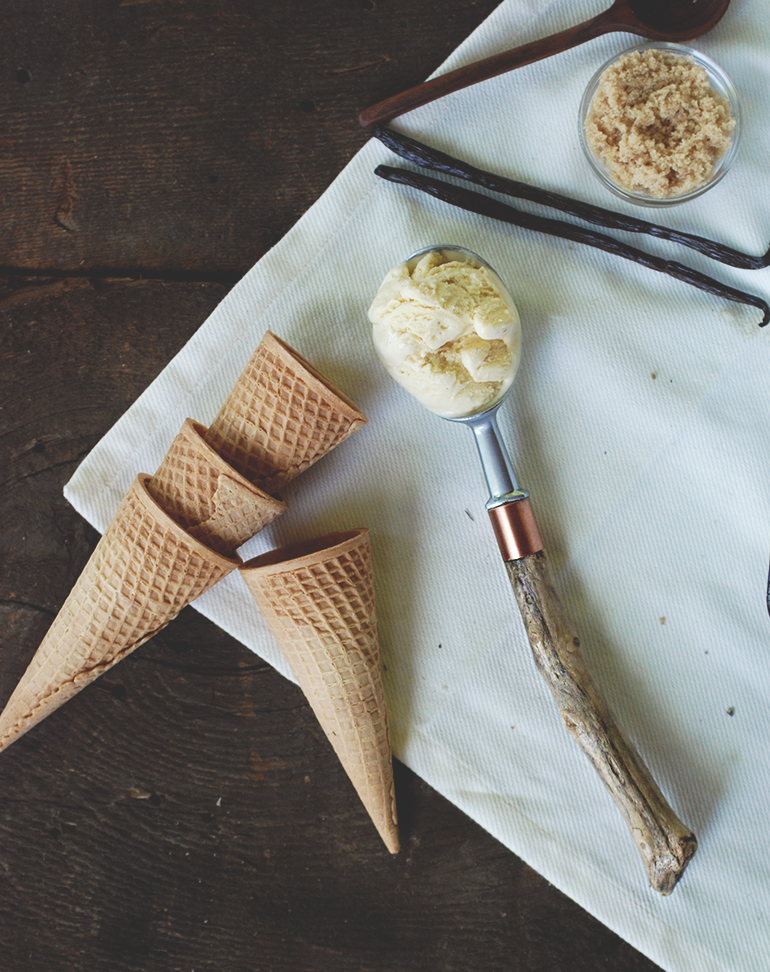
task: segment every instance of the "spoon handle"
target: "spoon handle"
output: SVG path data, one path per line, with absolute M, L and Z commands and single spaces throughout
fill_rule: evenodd
M 662 794 L 641 758 L 616 724 L 587 667 L 580 642 L 568 620 L 554 585 L 545 551 L 540 549 L 519 558 L 506 561 L 506 568 L 524 622 L 536 665 L 553 695 L 563 721 L 604 782 L 627 824 L 643 860 L 651 886 L 663 895 L 671 893 L 697 848 L 697 838 L 678 818 Z
M 387 121 L 397 116 L 463 88 L 572 48 L 601 35 L 616 30 L 637 32 L 633 26 L 618 23 L 606 11 L 593 19 L 550 36 L 491 56 L 425 82 L 384 100 L 362 111 L 359 116 L 359 122 L 365 129 Z

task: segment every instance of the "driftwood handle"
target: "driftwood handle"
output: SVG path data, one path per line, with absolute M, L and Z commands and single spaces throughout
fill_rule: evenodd
M 663 796 L 640 757 L 616 724 L 586 666 L 579 640 L 568 622 L 554 585 L 545 552 L 541 550 L 515 560 L 506 561 L 506 567 L 525 625 L 537 666 L 552 692 L 564 723 L 590 760 L 622 813 L 644 862 L 651 886 L 663 895 L 670 894 L 696 850 L 697 842 L 692 832 L 680 821 Z

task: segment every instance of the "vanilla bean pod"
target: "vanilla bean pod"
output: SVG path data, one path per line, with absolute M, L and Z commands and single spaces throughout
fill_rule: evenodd
M 741 269 L 763 269 L 770 265 L 770 248 L 763 256 L 757 257 L 739 251 L 720 243 L 599 207 L 550 191 L 480 169 L 386 127 L 378 125 L 372 133 L 399 157 L 427 169 L 460 178 L 492 191 L 537 203 L 602 227 L 651 236 L 683 245 L 725 264 Z
M 591 246 L 649 268 L 669 275 L 699 289 L 734 302 L 755 306 L 763 312 L 760 328 L 770 322 L 770 306 L 760 297 L 738 290 L 682 264 L 657 257 L 602 234 L 562 221 L 526 213 L 495 199 L 471 190 L 435 179 L 418 172 L 381 165 L 375 169 L 375 174 L 381 178 L 417 189 L 458 208 L 517 226 Z

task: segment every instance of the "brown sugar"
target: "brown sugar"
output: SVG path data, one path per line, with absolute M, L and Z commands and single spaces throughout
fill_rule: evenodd
M 585 124 L 585 136 L 588 147 L 604 166 L 610 179 L 622 189 L 660 199 L 688 194 L 708 182 L 718 161 L 726 152 L 732 140 L 735 123 L 726 100 L 712 87 L 706 71 L 691 57 L 653 49 L 625 54 L 605 70 L 591 101 Z

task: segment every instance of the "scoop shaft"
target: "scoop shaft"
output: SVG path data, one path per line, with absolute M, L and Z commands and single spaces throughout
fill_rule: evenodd
M 497 420 L 498 405 L 490 410 L 462 421 L 473 429 L 482 466 L 490 493 L 489 508 L 502 501 L 522 495 L 513 468 L 511 460 L 501 436 Z

